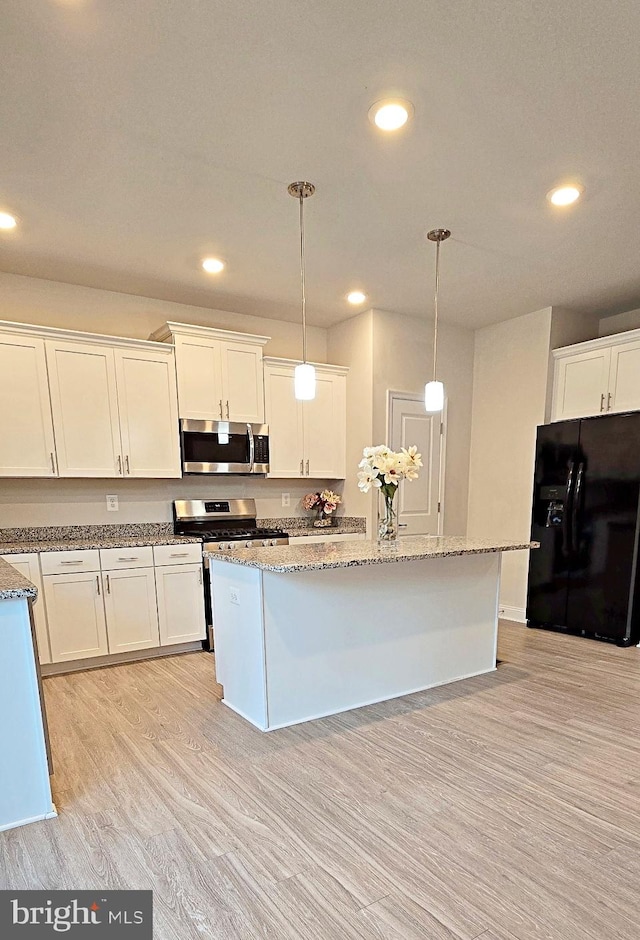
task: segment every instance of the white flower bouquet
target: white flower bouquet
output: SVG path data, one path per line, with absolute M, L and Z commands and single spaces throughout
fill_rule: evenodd
M 359 489 L 365 494 L 372 488 L 379 488 L 384 498 L 384 512 L 379 521 L 378 538 L 385 540 L 395 539 L 397 535 L 397 521 L 393 502 L 399 483 L 405 479 L 411 481 L 417 479 L 419 475 L 418 470 L 423 466 L 421 456 L 417 451 L 417 447 L 402 448 L 400 452 L 393 452 L 385 445 L 363 448 L 363 459 L 359 462 L 358 483 Z

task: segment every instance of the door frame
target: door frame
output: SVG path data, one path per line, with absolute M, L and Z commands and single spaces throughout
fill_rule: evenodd
M 439 536 L 443 534 L 445 509 L 445 476 L 447 429 L 447 411 L 448 401 L 445 395 L 441 421 L 441 437 L 439 467 L 439 477 L 438 498 L 439 506 L 437 532 Z M 386 399 L 386 418 L 387 440 L 391 441 L 392 429 L 391 425 L 392 405 L 395 399 L 404 399 L 417 402 L 424 402 L 424 394 L 403 391 L 396 389 L 388 389 Z

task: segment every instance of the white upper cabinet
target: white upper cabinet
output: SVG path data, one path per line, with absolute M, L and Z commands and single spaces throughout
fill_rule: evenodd
M 293 366 L 286 364 L 280 364 L 265 362 L 265 396 L 266 420 L 269 427 L 270 471 L 269 476 L 277 478 L 298 478 L 304 474 L 304 447 L 302 402 L 295 399 Z
M 56 476 L 55 450 L 44 343 L 42 339 L 29 335 L 16 335 L 0 332 L 0 401 L 4 404 L 0 411 L 0 476 L 49 477 Z
M 115 349 L 115 360 L 117 395 L 119 409 L 123 468 L 125 476 L 149 478 L 181 477 L 176 381 L 173 350 Z
M 178 323 L 169 323 L 153 334 L 152 339 L 173 342 L 175 347 L 179 411 L 179 417 L 203 420 L 227 420 L 260 424 L 264 422 L 264 405 L 262 348 L 270 338 Z
M 47 340 L 46 345 L 59 475 L 63 477 L 121 477 L 123 470 L 115 366 L 113 349 L 108 346 L 51 340 Z
M 596 415 L 609 412 L 617 412 L 640 409 L 640 329 L 554 350 L 554 383 L 551 419 L 555 421 Z
M 344 479 L 346 471 L 346 367 L 316 364 L 316 398 L 310 401 L 298 402 L 294 394 L 294 377 L 295 363 L 288 360 L 265 359 L 266 422 L 269 426 L 270 446 L 270 477 L 305 477 L 321 479 Z

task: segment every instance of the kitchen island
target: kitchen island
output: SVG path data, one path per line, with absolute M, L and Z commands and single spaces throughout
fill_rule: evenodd
M 407 537 L 395 543 L 363 542 L 262 548 L 210 553 L 217 681 L 224 687 L 224 703 L 258 728 L 269 731 L 411 693 L 495 670 L 501 552 L 537 548 L 536 543 L 453 537 Z

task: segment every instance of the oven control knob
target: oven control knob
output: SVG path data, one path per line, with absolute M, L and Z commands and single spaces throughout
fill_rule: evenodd
M 253 544 L 252 540 L 247 540 L 245 543 L 245 547 L 250 548 L 254 545 Z
M 266 547 L 273 543 L 268 539 L 263 539 L 262 541 L 262 545 Z
M 276 540 L 275 538 L 270 540 L 270 544 L 275 547 L 278 543 L 277 538 Z
M 226 548 L 227 548 L 227 546 L 224 542 L 220 542 L 218 546 L 218 550 L 222 551 L 223 550 Z

